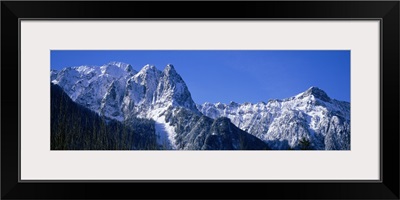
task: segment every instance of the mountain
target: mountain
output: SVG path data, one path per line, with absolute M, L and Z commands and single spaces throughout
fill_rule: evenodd
M 268 145 L 248 133 L 237 128 L 227 119 L 212 119 L 203 115 L 197 108 L 183 79 L 176 71 L 173 65 L 168 64 L 163 71 L 158 70 L 155 66 L 149 65 L 144 66 L 140 71 L 135 71 L 131 65 L 118 62 L 113 62 L 100 66 L 90 66 L 68 67 L 59 71 L 51 70 L 50 75 L 52 83 L 61 87 L 68 96 L 76 103 L 93 111 L 97 114 L 111 120 L 115 120 L 131 126 L 138 119 L 147 119 L 153 121 L 154 131 L 149 130 L 149 135 L 154 134 L 160 149 L 202 149 L 206 150 L 227 149 L 268 149 Z
M 151 111 L 172 106 L 177 106 L 186 108 L 194 112 L 199 113 L 188 89 L 183 80 L 172 65 L 168 65 L 162 72 L 154 67 L 156 66 L 146 65 L 138 72 L 134 70 L 131 65 L 118 62 L 112 62 L 99 67 L 95 66 L 90 66 L 68 67 L 58 72 L 51 70 L 51 82 L 60 86 L 70 96 L 72 100 L 91 109 L 96 112 L 118 120 L 128 119 L 133 113 L 145 117 L 153 117 Z
M 239 128 L 253 135 L 267 143 L 273 149 L 296 149 L 339 150 L 350 150 L 350 103 L 336 100 L 331 98 L 322 90 L 316 87 L 312 87 L 307 90 L 291 98 L 280 100 L 271 100 L 266 103 L 262 102 L 253 104 L 251 103 L 245 103 L 241 104 L 233 102 L 228 104 L 218 103 L 214 104 L 210 103 L 206 103 L 198 105 L 198 109 L 205 115 L 211 118 L 216 119 L 220 117 L 227 117 Z
M 175 127 L 175 143 L 177 149 L 194 150 L 200 149 L 203 150 L 262 150 L 269 149 L 268 145 L 256 137 L 251 135 L 235 126 L 235 125 L 231 123 L 230 119 L 222 117 L 221 118 L 213 119 L 203 115 L 198 115 L 186 109 L 180 108 L 168 111 L 164 115 L 168 123 L 169 121 L 170 126 Z

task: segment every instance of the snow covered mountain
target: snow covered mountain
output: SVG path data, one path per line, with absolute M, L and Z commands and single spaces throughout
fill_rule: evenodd
M 90 66 L 68 67 L 58 71 L 53 70 L 50 72 L 51 82 L 61 87 L 73 101 L 90 109 L 103 116 L 120 121 L 130 122 L 137 118 L 154 119 L 155 132 L 158 142 L 163 149 L 207 149 L 211 150 L 220 149 L 268 149 L 267 145 L 257 138 L 237 128 L 231 122 L 215 123 L 221 119 L 215 120 L 204 116 L 198 110 L 184 81 L 171 64 L 167 65 L 163 71 L 158 70 L 155 66 L 147 65 L 137 72 L 128 64 L 117 62 L 113 62 L 100 66 Z
M 127 123 L 136 123 L 138 118 L 154 120 L 154 128 L 150 129 L 156 137 L 161 149 L 207 149 L 211 150 L 224 149 L 304 149 L 350 150 L 350 103 L 332 99 L 321 89 L 313 87 L 291 98 L 280 100 L 272 100 L 255 104 L 249 103 L 240 104 L 233 102 L 229 104 L 215 103 L 205 103 L 201 105 L 196 105 L 187 86 L 182 78 L 176 71 L 173 65 L 168 64 L 162 72 L 154 66 L 148 64 L 139 71 L 135 71 L 131 65 L 119 62 L 113 62 L 100 66 L 88 66 L 68 67 L 59 71 L 51 70 L 50 74 L 51 82 L 61 87 L 68 96 L 75 102 L 95 112 L 101 116 Z
M 177 74 L 173 66 L 169 65 L 161 72 L 153 66 L 149 65 L 144 66 L 139 72 L 136 72 L 131 65 L 118 62 L 112 62 L 99 67 L 91 66 L 67 67 L 60 71 L 51 71 L 51 82 L 62 87 L 72 100 L 85 106 L 98 113 L 114 119 L 123 120 L 128 118 L 133 114 L 145 117 L 152 117 L 157 113 L 150 112 L 159 109 L 165 109 L 171 106 L 183 107 L 198 113 L 196 105 L 191 98 L 191 94 L 179 74 Z
M 205 115 L 211 118 L 227 117 L 238 127 L 264 141 L 273 149 L 298 149 L 307 148 L 311 149 L 342 150 L 350 150 L 350 103 L 332 99 L 322 90 L 316 87 L 311 87 L 306 91 L 288 99 L 278 100 L 271 100 L 266 103 L 262 102 L 254 104 L 250 103 L 239 104 L 234 102 L 227 104 L 218 103 L 214 104 L 210 103 L 205 103 L 202 105 L 198 105 L 198 109 Z

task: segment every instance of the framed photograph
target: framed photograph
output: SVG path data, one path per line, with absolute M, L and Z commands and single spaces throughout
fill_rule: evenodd
M 330 1 L 282 2 L 265 1 L 249 2 L 144 2 L 132 1 L 110 2 L 103 1 L 81 2 L 22 2 L 2 1 L 1 6 L 2 15 L 1 58 L 2 90 L 1 173 L 1 199 L 15 199 L 152 198 L 202 198 L 331 199 L 399 199 L 399 1 L 375 1 L 335 2 Z M 146 192 L 153 190 L 172 191 L 176 192 Z

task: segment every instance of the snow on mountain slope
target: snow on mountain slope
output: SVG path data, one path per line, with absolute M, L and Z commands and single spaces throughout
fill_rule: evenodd
M 88 66 L 68 67 L 61 70 L 62 71 L 54 72 L 51 76 L 51 82 L 60 86 L 70 97 L 74 101 L 87 107 L 95 112 L 100 113 L 103 107 L 102 102 L 109 101 L 110 97 L 108 93 L 113 91 L 116 93 L 120 92 L 115 90 L 123 89 L 123 85 L 126 79 L 136 73 L 130 65 L 118 62 L 112 62 L 101 66 Z M 120 116 L 113 116 L 113 118 L 120 118 Z
M 172 65 L 167 65 L 163 71 L 158 70 L 155 66 L 149 65 L 144 66 L 139 72 L 133 70 L 132 66 L 128 64 L 117 62 L 113 62 L 100 66 L 90 66 L 68 67 L 58 72 L 54 70 L 51 71 L 51 82 L 58 85 L 76 102 L 104 116 L 121 121 L 136 117 L 152 119 L 156 122 L 156 133 L 159 138 L 159 142 L 167 148 L 172 149 L 176 148 L 174 139 L 176 135 L 172 126 L 166 122 L 162 115 L 167 111 L 177 107 L 187 109 L 196 114 L 201 114 L 198 110 L 185 83 L 179 74 L 177 73 Z
M 280 100 L 270 100 L 268 103 L 262 102 L 254 104 L 248 103 L 240 104 L 233 102 L 229 104 L 215 103 L 217 104 L 205 103 L 202 105 L 198 105 L 198 108 L 203 114 L 212 118 L 225 117 L 229 118 L 234 124 L 243 130 L 261 139 L 270 145 L 273 149 L 278 149 L 301 148 L 302 140 L 310 141 L 310 148 L 317 149 L 350 149 L 350 103 L 332 99 L 322 90 L 316 87 L 311 87 L 306 91 L 288 99 Z
M 176 140 L 175 141 L 176 135 L 175 128 L 165 121 L 165 116 L 163 116 L 161 117 L 156 119 L 155 122 L 156 135 L 157 139 L 157 143 L 161 145 L 165 149 L 177 149 Z
M 134 71 L 131 65 L 117 62 L 112 62 L 99 67 L 93 66 L 87 66 L 71 67 L 65 68 L 59 72 L 51 71 L 52 83 L 56 84 L 62 87 L 67 94 L 75 101 L 99 113 L 115 119 L 121 120 L 129 117 L 134 114 L 144 117 L 148 117 L 149 111 L 158 108 L 162 108 L 166 109 L 170 106 L 180 106 L 191 110 L 194 112 L 199 113 L 188 89 L 182 78 L 177 74 L 172 65 L 168 65 L 162 72 L 154 67 L 156 66 L 146 65 L 138 72 Z

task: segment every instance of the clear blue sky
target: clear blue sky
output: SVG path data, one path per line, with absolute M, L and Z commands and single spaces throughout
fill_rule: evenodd
M 326 51 L 296 50 L 292 51 L 280 50 L 154 50 L 77 50 L 51 50 L 51 69 L 61 69 L 69 66 L 92 65 L 102 65 L 112 61 L 118 61 L 131 64 L 136 70 L 140 70 L 144 65 L 149 64 L 155 65 L 159 70 L 163 70 L 168 63 L 172 64 L 185 81 L 196 103 L 213 102 L 220 102 L 227 103 L 234 101 L 239 103 L 248 102 L 256 103 L 262 101 L 266 102 L 270 99 L 277 99 L 288 98 L 306 90 L 313 85 L 322 89 L 332 98 L 350 102 L 350 51 L 346 50 L 340 51 Z

